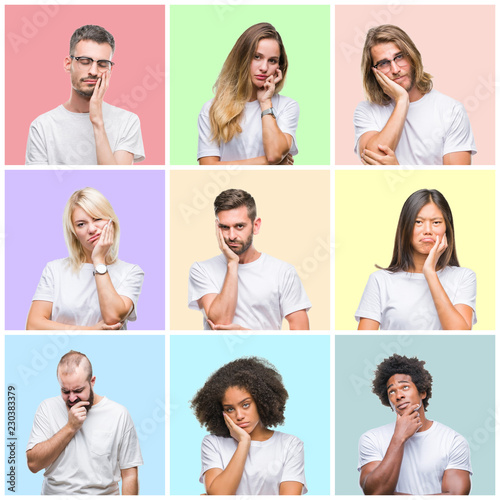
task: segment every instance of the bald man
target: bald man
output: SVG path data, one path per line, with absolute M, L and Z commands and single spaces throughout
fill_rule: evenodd
M 61 395 L 43 401 L 37 409 L 32 430 L 26 451 L 29 470 L 35 473 L 45 468 L 42 495 L 79 494 L 120 494 L 119 481 L 122 480 L 122 494 L 138 494 L 138 466 L 143 464 L 139 443 L 133 422 L 125 407 L 106 398 L 95 394 L 93 390 L 96 378 L 92 372 L 92 366 L 85 354 L 71 350 L 61 358 L 57 368 L 57 376 L 61 389 Z

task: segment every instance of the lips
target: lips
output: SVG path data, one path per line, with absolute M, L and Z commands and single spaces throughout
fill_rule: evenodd
M 256 78 L 261 81 L 265 81 L 268 77 L 267 75 L 256 75 Z
M 436 241 L 431 238 L 425 238 L 421 239 L 421 242 L 426 243 L 436 243 L 434 242 Z
M 410 403 L 408 402 L 404 402 L 406 403 L 403 403 L 397 406 L 397 409 L 402 410 L 406 409 Z
M 87 241 L 89 242 L 93 242 L 98 239 L 99 239 L 99 238 L 101 234 L 100 232 L 99 234 L 97 234 L 92 237 Z
M 240 428 L 245 428 L 249 426 L 251 424 L 248 422 L 243 422 L 245 423 L 237 424 Z

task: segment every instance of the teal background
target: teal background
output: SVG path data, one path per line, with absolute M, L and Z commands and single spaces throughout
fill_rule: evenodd
M 457 335 L 437 335 L 361 336 L 337 336 L 335 346 L 336 426 L 335 431 L 336 447 L 336 494 L 362 494 L 357 467 L 359 437 L 368 430 L 388 423 L 395 417 L 391 409 L 382 405 L 378 397 L 370 391 L 375 368 L 383 360 L 395 353 L 426 360 L 425 367 L 433 377 L 432 395 L 426 414 L 429 419 L 438 421 L 450 427 L 465 437 L 469 443 L 473 473 L 471 495 L 493 495 L 495 491 L 495 336 Z
M 198 482 L 201 469 L 201 442 L 207 431 L 201 427 L 190 408 L 190 401 L 212 373 L 225 364 L 242 356 L 260 356 L 271 362 L 280 372 L 289 395 L 285 413 L 285 425 L 276 429 L 297 436 L 304 442 L 306 480 L 310 494 L 326 495 L 330 492 L 330 336 L 298 335 L 251 335 L 171 336 L 170 345 L 171 414 L 170 427 L 170 495 L 198 495 L 204 493 L 204 486 Z
M 34 336 L 22 335 L 5 337 L 5 386 L 15 385 L 17 404 L 17 494 L 39 496 L 43 479 L 43 470 L 35 474 L 31 473 L 26 465 L 25 451 L 38 405 L 45 399 L 59 395 L 61 390 L 56 377 L 56 367 L 61 357 L 71 349 L 83 352 L 91 361 L 96 378 L 94 392 L 125 406 L 133 419 L 139 438 L 144 464 L 139 467 L 140 495 L 165 495 L 165 341 L 163 336 L 143 336 L 71 335 Z M 9 494 L 6 484 L 5 493 Z
M 255 6 L 231 5 L 235 2 L 228 2 L 223 5 L 212 5 L 170 6 L 170 164 L 175 165 L 197 165 L 198 116 L 203 104 L 213 97 L 212 88 L 229 53 L 239 37 L 250 26 L 262 22 L 270 22 L 282 36 L 289 63 L 285 85 L 281 93 L 297 101 L 300 107 L 300 115 L 297 133 L 297 142 L 299 153 L 295 158 L 295 165 L 330 165 L 330 6 L 260 5 Z

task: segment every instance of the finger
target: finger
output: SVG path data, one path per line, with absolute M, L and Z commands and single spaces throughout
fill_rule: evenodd
M 283 79 L 282 71 L 278 68 L 276 72 L 277 74 L 277 75 L 274 80 L 274 82 L 275 84 L 279 82 Z
M 207 318 L 206 320 L 212 330 L 215 330 L 215 326 L 216 326 L 211 320 Z
M 89 401 L 80 401 L 74 405 L 73 406 L 72 408 L 75 409 L 77 409 L 83 406 L 86 406 L 90 404 Z
M 394 154 L 394 152 L 386 145 L 380 145 L 379 143 L 378 148 L 388 156 Z

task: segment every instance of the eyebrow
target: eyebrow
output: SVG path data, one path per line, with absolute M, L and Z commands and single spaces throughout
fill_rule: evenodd
M 251 399 L 251 397 L 248 397 L 236 404 L 237 405 L 244 403 L 246 401 Z M 236 405 L 228 404 L 223 404 L 224 408 L 226 406 L 234 406 Z
M 84 386 L 77 388 L 73 390 L 73 392 L 82 390 L 86 387 Z M 70 391 L 70 390 L 66 388 L 61 386 L 61 390 L 66 391 Z
M 256 50 L 255 55 L 265 56 L 264 55 L 264 54 L 257 51 Z M 279 58 L 280 56 L 279 55 L 275 56 L 274 55 L 269 57 L 270 58 L 280 59 Z
M 444 220 L 444 217 L 440 216 L 437 217 L 429 218 L 429 220 Z M 417 215 L 416 219 L 426 219 L 423 216 Z
M 396 383 L 409 383 L 409 381 L 403 380 L 399 380 L 401 381 L 396 381 Z M 395 384 L 389 384 L 391 385 L 387 386 L 387 390 L 394 385 Z

